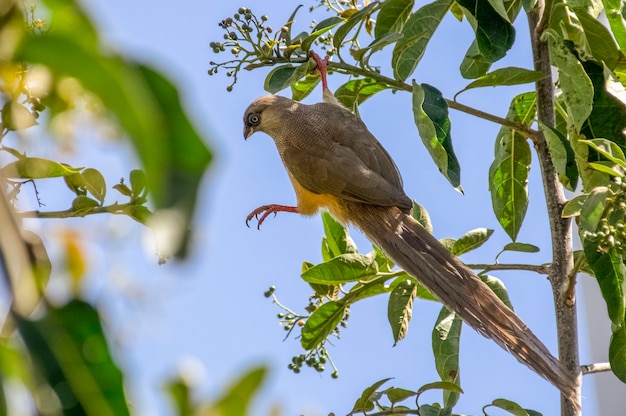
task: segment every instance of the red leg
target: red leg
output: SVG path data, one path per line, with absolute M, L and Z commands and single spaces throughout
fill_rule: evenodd
M 323 60 L 315 51 L 310 51 L 310 55 L 315 61 L 317 65 L 317 69 L 320 73 L 321 78 L 322 86 L 324 90 L 328 89 L 327 78 L 327 64 L 329 60 L 329 56 L 326 56 Z
M 254 210 L 247 216 L 246 220 L 246 224 L 249 228 L 249 223 L 253 218 L 257 218 L 258 222 L 257 229 L 260 229 L 261 225 L 268 216 L 273 213 L 275 215 L 279 212 L 285 212 L 298 213 L 297 207 L 281 205 L 273 204 L 268 205 L 264 205 Z

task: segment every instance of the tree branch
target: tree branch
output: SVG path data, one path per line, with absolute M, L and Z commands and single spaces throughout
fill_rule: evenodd
M 581 366 L 581 370 L 583 375 L 597 373 L 602 372 L 606 372 L 611 371 L 611 368 L 610 363 L 606 362 L 602 363 L 595 363 L 583 365 Z
M 444 99 L 448 107 L 495 123 L 515 130 L 528 137 L 535 138 L 538 132 L 527 127 L 521 123 L 515 122 L 477 109 L 460 103 L 454 100 Z M 370 78 L 387 85 L 394 89 L 412 92 L 413 90 L 411 85 L 382 75 L 376 72 L 370 71 L 342 62 L 328 62 L 328 69 L 339 69 L 342 73 L 361 76 Z
M 454 100 L 444 98 L 449 108 L 466 113 L 503 126 L 508 127 L 530 138 L 534 141 L 539 132 L 529 128 L 521 123 L 516 122 L 460 103 Z M 380 83 L 384 84 L 393 89 L 404 91 L 411 93 L 413 89 L 411 85 L 383 75 L 374 71 L 369 71 L 360 67 L 348 64 L 344 62 L 328 62 L 327 67 L 329 71 L 333 71 L 347 75 L 356 75 L 373 79 Z M 263 61 L 249 65 L 245 68 L 249 70 L 256 68 L 266 66 L 273 66 L 277 64 L 292 63 L 304 63 L 308 61 L 308 58 L 288 58 L 268 57 Z
M 107 213 L 117 215 L 127 215 L 126 208 L 133 204 L 121 204 L 115 203 L 107 206 L 95 207 L 88 211 L 84 212 L 78 212 L 72 209 L 53 211 L 41 211 L 37 210 L 31 211 L 17 211 L 16 215 L 22 218 L 56 219 L 75 217 L 82 217 L 89 215 Z
M 535 272 L 539 274 L 549 274 L 551 267 L 550 265 L 541 265 L 519 264 L 467 264 L 465 265 L 474 270 L 492 271 L 495 270 L 518 270 L 531 271 Z
M 543 132 L 539 131 L 534 139 L 534 143 L 541 170 L 552 240 L 552 265 L 549 275 L 555 304 L 559 357 L 562 363 L 574 374 L 578 375 L 578 408 L 561 394 L 561 416 L 580 416 L 580 392 L 581 370 L 579 365 L 577 323 L 574 290 L 568 291 L 569 284 L 568 277 L 572 275 L 573 259 L 571 225 L 570 220 L 561 216 L 562 209 L 566 201 L 563 190 L 554 167 Z M 555 126 L 554 90 L 548 45 L 540 40 L 542 32 L 540 21 L 545 21 L 548 17 L 544 15 L 544 0 L 538 0 L 536 6 L 528 14 L 535 71 L 545 74 L 545 78 L 536 82 L 538 120 L 548 126 Z

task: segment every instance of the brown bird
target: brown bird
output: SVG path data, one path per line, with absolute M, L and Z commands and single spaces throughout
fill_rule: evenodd
M 565 368 L 512 310 L 507 307 L 475 274 L 418 223 L 410 214 L 412 203 L 404 191 L 400 174 L 392 158 L 359 118 L 335 102 L 325 102 L 309 105 L 302 104 L 281 96 L 267 95 L 252 102 L 244 114 L 244 135 L 246 139 L 256 132 L 263 132 L 272 137 L 293 185 L 297 199 L 297 206 L 265 205 L 253 211 L 247 218 L 246 223 L 257 217 L 259 227 L 268 215 L 282 211 L 311 215 L 323 208 L 344 225 L 353 224 L 402 268 L 416 278 L 447 307 L 459 315 L 467 324 L 511 353 L 521 362 L 556 386 L 573 405 L 578 407 L 578 378 Z M 326 79 L 325 61 L 314 55 L 322 76 L 325 101 L 329 101 Z

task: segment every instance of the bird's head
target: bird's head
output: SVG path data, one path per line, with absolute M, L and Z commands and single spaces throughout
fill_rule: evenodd
M 274 95 L 266 95 L 255 100 L 249 105 L 244 114 L 243 120 L 244 126 L 243 134 L 245 140 L 256 132 L 261 131 L 271 135 L 272 127 L 275 122 L 280 122 L 279 113 L 297 104 L 292 100 L 285 97 Z

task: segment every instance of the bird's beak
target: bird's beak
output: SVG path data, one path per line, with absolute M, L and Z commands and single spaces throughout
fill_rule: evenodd
M 244 139 L 248 139 L 255 131 L 252 126 L 246 126 L 248 125 L 244 126 L 243 135 L 244 135 Z

